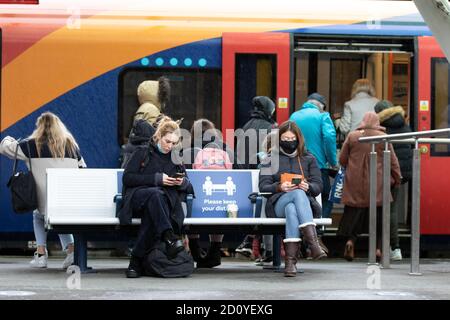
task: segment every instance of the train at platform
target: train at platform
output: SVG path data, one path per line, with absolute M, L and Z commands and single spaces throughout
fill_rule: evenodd
M 412 130 L 419 131 L 448 128 L 450 123 L 450 66 L 441 48 L 413 3 L 408 1 L 292 1 L 288 0 L 166 1 L 88 1 L 38 0 L 19 3 L 15 1 L 0 1 L 0 47 L 1 66 L 0 137 L 26 138 L 32 131 L 37 118 L 42 112 L 51 111 L 58 115 L 77 139 L 88 168 L 118 168 L 121 146 L 129 135 L 133 116 L 139 105 L 136 93 L 138 84 L 145 80 L 166 76 L 171 82 L 171 96 L 164 112 L 176 119 L 183 118 L 182 126 L 188 129 L 197 118 L 208 118 L 223 131 L 242 127 L 249 117 L 252 96 L 261 95 L 271 97 L 276 104 L 276 121 L 282 123 L 302 104 L 310 93 L 319 92 L 327 98 L 328 111 L 333 115 L 341 114 L 345 101 L 349 100 L 352 84 L 358 78 L 369 78 L 375 86 L 377 98 L 389 100 L 403 107 Z M 450 151 L 447 145 L 423 145 L 421 151 L 420 231 L 422 236 L 450 236 L 450 194 L 447 181 L 450 174 Z M 16 215 L 11 208 L 10 193 L 6 185 L 12 171 L 12 161 L 0 156 L 0 240 L 32 239 L 32 215 Z M 408 206 L 405 200 L 403 222 L 408 222 Z

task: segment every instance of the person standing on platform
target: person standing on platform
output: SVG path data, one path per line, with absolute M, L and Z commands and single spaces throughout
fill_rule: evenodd
M 376 136 L 385 134 L 385 128 L 381 126 L 376 112 L 367 112 L 364 116 L 362 121 L 357 129 L 348 135 L 343 145 L 339 159 L 340 163 L 345 169 L 345 176 L 342 199 L 341 201 L 344 205 L 344 213 L 340 223 L 337 235 L 347 239 L 344 254 L 344 258 L 351 262 L 354 258 L 354 254 L 355 242 L 360 234 L 368 232 L 369 218 L 370 194 L 369 195 L 370 185 L 369 176 L 371 144 L 359 142 L 359 138 L 364 137 Z M 377 207 L 377 248 L 376 253 L 377 259 L 381 259 L 381 245 L 383 188 L 382 184 L 383 174 L 382 166 L 383 160 L 384 143 L 375 144 L 377 155 L 377 199 L 376 203 Z M 391 152 L 391 184 L 395 186 L 399 185 L 401 181 L 401 174 L 399 164 L 393 148 L 391 144 L 388 145 Z
M 330 185 L 329 169 L 335 168 L 337 164 L 336 153 L 336 131 L 332 120 L 329 113 L 325 112 L 326 106 L 326 98 L 317 93 L 313 93 L 308 97 L 306 102 L 301 106 L 300 110 L 296 111 L 290 116 L 290 120 L 296 123 L 300 129 L 304 137 L 307 150 L 313 154 L 316 159 L 321 172 L 323 187 L 321 195 L 322 203 L 322 218 L 330 218 L 332 209 L 333 203 L 328 200 L 331 186 Z M 322 247 L 328 255 L 328 250 L 320 239 Z
M 365 79 L 359 79 L 353 84 L 350 101 L 345 102 L 344 107 L 343 115 L 339 122 L 339 127 L 340 131 L 343 135 L 347 136 L 349 132 L 356 130 L 359 126 L 366 112 L 372 111 L 373 113 L 375 104 L 379 101 L 375 96 L 375 90 L 373 86 L 369 80 L 364 78 Z
M 31 169 L 37 188 L 38 209 L 33 212 L 33 225 L 37 248 L 30 266 L 34 268 L 46 268 L 48 259 L 47 244 L 47 232 L 44 221 L 47 209 L 47 189 L 46 168 L 76 168 L 87 167 L 80 153 L 80 149 L 75 139 L 58 116 L 50 112 L 45 112 L 39 116 L 36 122 L 36 127 L 31 136 L 24 140 L 18 141 L 9 136 L 5 137 L 0 144 L 0 154 L 4 155 L 14 160 L 17 150 L 17 159 L 25 161 L 28 166 L 28 158 L 31 163 Z M 65 269 L 74 263 L 74 239 L 72 234 L 59 234 L 62 249 L 66 252 L 67 256 L 63 262 L 62 268 Z
M 402 260 L 402 255 L 400 247 L 398 232 L 398 220 L 402 206 L 402 203 L 405 203 L 405 198 L 407 194 L 407 188 L 403 185 L 412 180 L 412 160 L 413 156 L 412 149 L 410 144 L 394 144 L 393 147 L 399 162 L 402 175 L 401 185 L 392 188 L 393 203 L 391 205 L 391 222 L 390 220 L 391 232 L 390 238 L 391 240 L 391 260 L 398 261 Z M 405 112 L 402 106 L 394 106 L 390 101 L 382 100 L 375 105 L 375 111 L 378 115 L 381 125 L 386 127 L 386 133 L 391 134 L 408 133 L 412 131 L 405 121 Z

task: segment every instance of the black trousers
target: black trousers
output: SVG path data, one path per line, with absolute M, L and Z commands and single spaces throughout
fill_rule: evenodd
M 351 207 L 346 205 L 344 208 L 344 213 L 341 219 L 337 235 L 352 241 L 355 242 L 360 234 L 367 233 L 369 232 L 369 208 L 363 208 Z M 381 242 L 382 236 L 382 207 L 377 207 L 376 214 L 377 212 L 377 248 Z
M 151 187 L 139 190 L 133 195 L 132 202 L 133 211 L 137 211 L 141 212 L 141 223 L 136 243 L 131 254 L 136 257 L 142 258 L 156 241 L 161 238 L 162 233 L 167 230 L 173 230 L 170 220 L 170 214 L 169 201 L 167 197 L 161 189 L 156 187 Z

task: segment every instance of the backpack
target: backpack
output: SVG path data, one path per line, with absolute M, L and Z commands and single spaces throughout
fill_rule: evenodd
M 212 147 L 205 147 L 199 151 L 195 157 L 193 165 L 192 164 L 193 169 L 214 169 L 218 170 L 223 169 L 232 169 L 232 163 L 226 151 L 218 148 Z
M 125 168 L 130 160 L 131 156 L 138 146 L 143 145 L 149 145 L 151 138 L 155 132 L 155 128 L 151 125 L 145 120 L 140 119 L 134 121 L 133 126 L 130 132 L 129 138 L 127 143 L 121 146 L 119 161 L 121 164 L 121 168 Z
M 164 242 L 158 242 L 145 257 L 143 262 L 144 274 L 148 276 L 153 276 L 167 278 L 187 277 L 187 276 L 191 275 L 194 270 L 194 261 L 190 254 L 186 250 L 180 251 L 174 259 L 168 259 L 166 252 L 166 248 Z

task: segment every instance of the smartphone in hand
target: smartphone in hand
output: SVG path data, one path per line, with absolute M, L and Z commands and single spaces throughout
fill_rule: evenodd
M 182 173 L 178 172 L 174 174 L 169 177 L 174 178 L 181 179 L 185 177 L 185 173 Z

